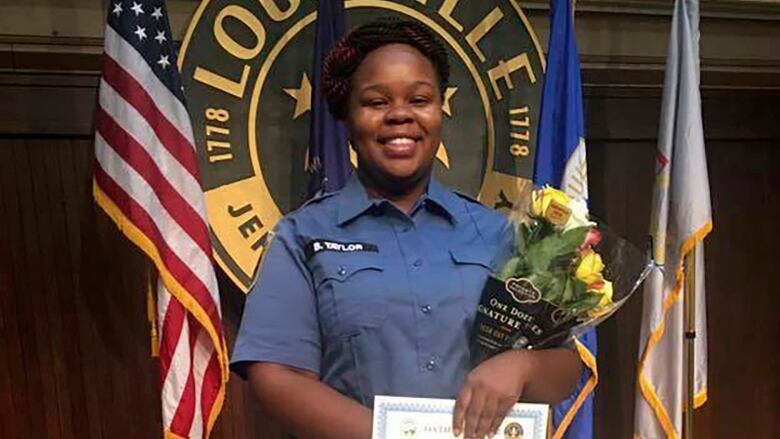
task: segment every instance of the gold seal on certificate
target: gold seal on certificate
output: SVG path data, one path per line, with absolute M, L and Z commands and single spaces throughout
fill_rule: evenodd
M 455 401 L 451 399 L 441 399 L 376 396 L 374 404 L 372 439 L 452 439 L 452 417 Z M 544 404 L 533 404 L 519 403 L 514 405 L 502 423 L 494 439 L 547 439 L 549 406 Z

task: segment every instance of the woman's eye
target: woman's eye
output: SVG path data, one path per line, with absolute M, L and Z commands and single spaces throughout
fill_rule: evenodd
M 430 102 L 430 98 L 423 96 L 416 96 L 411 99 L 411 103 L 415 105 L 424 105 Z

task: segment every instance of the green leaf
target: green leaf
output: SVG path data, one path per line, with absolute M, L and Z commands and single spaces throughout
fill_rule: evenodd
M 568 251 L 575 251 L 579 249 L 584 242 L 587 235 L 591 228 L 592 227 L 580 227 L 572 229 L 562 233 L 562 238 L 566 243 Z
M 564 294 L 565 282 L 564 278 L 552 275 L 549 271 L 542 273 L 535 273 L 528 277 L 542 293 L 542 297 L 547 301 L 551 303 L 556 304 L 560 302 Z
M 575 297 L 575 291 L 574 282 L 571 277 L 566 277 L 564 284 L 563 294 L 562 301 L 565 303 L 571 302 Z
M 502 268 L 499 273 L 499 279 L 503 281 L 508 278 L 516 276 L 516 274 L 523 261 L 521 257 L 516 257 L 511 258 L 506 262 Z
M 596 307 L 601 301 L 602 295 L 598 293 L 593 293 L 585 292 L 575 300 L 566 303 L 562 306 L 568 309 L 576 311 L 577 313 L 581 313 L 586 312 Z

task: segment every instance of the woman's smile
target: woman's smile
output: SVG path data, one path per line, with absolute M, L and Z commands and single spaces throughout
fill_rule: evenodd
M 403 159 L 413 157 L 415 153 L 415 149 L 419 147 L 418 143 L 419 143 L 423 136 L 398 135 L 397 136 L 383 137 L 379 139 L 379 143 L 384 146 L 383 150 L 385 157 L 392 159 Z

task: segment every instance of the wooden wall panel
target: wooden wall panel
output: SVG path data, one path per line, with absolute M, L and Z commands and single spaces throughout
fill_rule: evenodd
M 0 437 L 10 439 L 34 437 L 52 439 L 99 438 L 160 438 L 159 372 L 151 356 L 144 283 L 147 266 L 144 258 L 92 204 L 90 186 L 91 140 L 84 138 L 0 138 L 0 316 Z M 275 439 L 284 437 L 279 427 L 267 420 L 241 380 L 236 377 L 229 383 L 228 400 L 213 435 L 214 439 L 264 438 Z M 232 341 L 241 308 L 242 295 L 224 284 L 227 336 Z
M 715 229 L 705 243 L 709 345 L 709 402 L 696 412 L 696 438 L 740 437 L 748 430 L 751 437 L 780 437 L 780 429 L 774 419 L 780 410 L 780 353 L 773 347 L 780 331 L 780 320 L 777 315 L 780 299 L 772 278 L 772 269 L 779 260 L 780 232 L 776 218 L 780 211 L 777 193 L 780 182 L 780 139 L 776 124 L 768 124 L 767 115 L 773 114 L 772 97 L 755 97 L 751 99 L 711 97 L 704 102 L 705 130 Z M 639 116 L 658 112 L 660 100 L 650 96 L 638 99 L 591 96 L 587 105 L 591 109 L 588 132 L 597 134 L 588 144 L 591 196 L 594 212 L 641 248 L 646 245 L 651 204 L 656 142 L 651 136 L 657 128 L 657 120 Z M 596 438 L 632 438 L 639 337 L 643 299 L 637 294 L 614 316 L 599 328 L 599 360 L 601 379 L 596 396 Z

